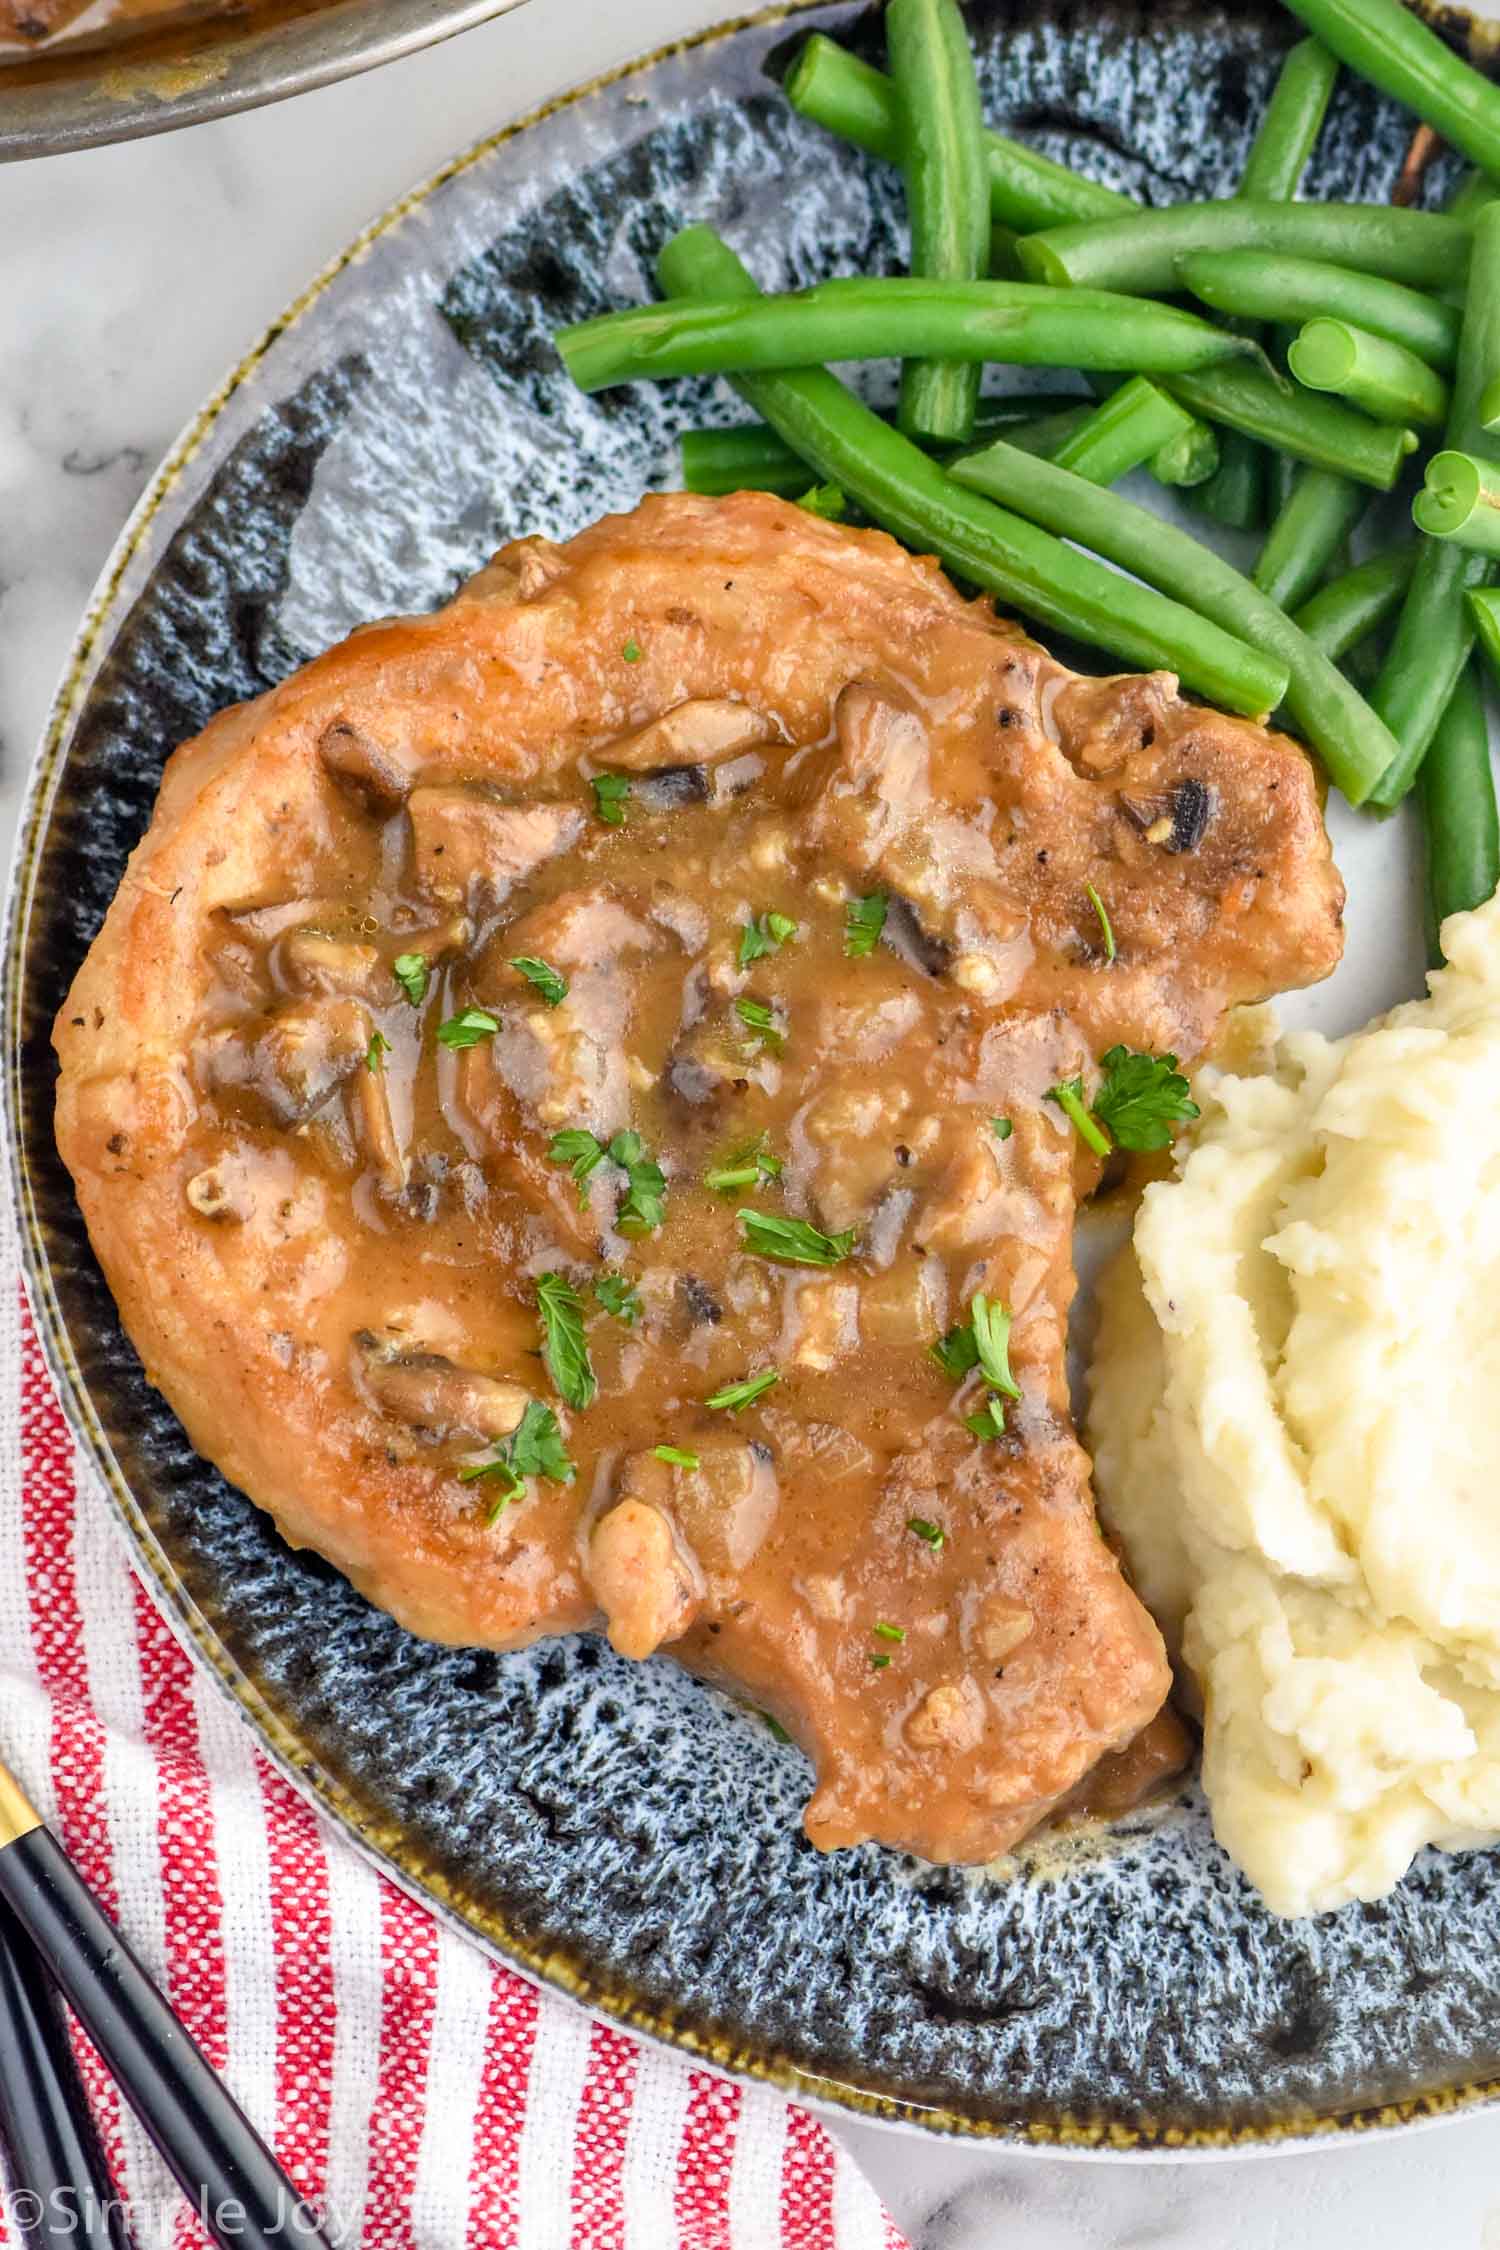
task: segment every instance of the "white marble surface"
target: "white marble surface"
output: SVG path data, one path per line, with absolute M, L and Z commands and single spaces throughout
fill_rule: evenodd
M 730 9 L 692 0 L 536 0 L 519 14 L 399 65 L 296 102 L 163 139 L 0 171 L 0 843 L 6 841 L 49 700 L 89 590 L 150 471 L 192 409 L 316 268 L 375 212 L 457 149 L 576 79 Z M 1393 2250 L 1500 2250 L 1500 2113 L 1385 2142 L 1366 2140 L 1308 2154 L 1172 2166 L 997 2154 L 856 2126 L 843 2130 L 920 2250 Z

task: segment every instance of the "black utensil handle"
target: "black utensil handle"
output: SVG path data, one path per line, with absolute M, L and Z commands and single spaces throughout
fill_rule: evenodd
M 0 1906 L 0 2139 L 10 2194 L 6 2211 L 27 2250 L 60 2242 L 96 2250 L 133 2250 L 132 2238 L 105 2162 L 63 2022 L 33 1947 L 7 1908 Z
M 207 2229 L 226 2250 L 332 2250 L 313 2212 L 286 2176 L 46 1828 L 37 1827 L 0 1849 L 0 1896 L 8 1903 Z

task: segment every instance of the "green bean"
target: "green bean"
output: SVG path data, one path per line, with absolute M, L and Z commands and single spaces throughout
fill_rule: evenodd
M 963 282 L 977 279 L 988 270 L 990 211 L 980 98 L 968 36 L 955 0 L 889 0 L 885 15 L 888 51 L 901 121 L 902 168 L 905 175 L 914 276 Z M 962 443 L 971 435 L 981 374 L 973 363 L 914 357 L 903 364 L 898 421 L 907 436 L 936 443 Z
M 1285 0 L 1290 9 L 1325 46 L 1359 76 L 1413 110 L 1454 147 L 1489 174 L 1500 174 L 1500 91 L 1461 59 L 1401 0 Z
M 1446 540 L 1426 539 L 1372 700 L 1400 746 L 1399 755 L 1373 792 L 1371 802 L 1382 810 L 1396 806 L 1409 790 L 1473 646 L 1474 623 L 1464 595 L 1488 583 L 1493 571 L 1489 560 Z M 1481 396 L 1500 368 L 1500 201 L 1483 207 L 1475 222 L 1471 283 L 1461 335 L 1447 434 L 1448 448 L 1494 461 L 1500 450 L 1477 419 Z
M 1027 283 L 942 281 L 914 278 L 832 280 L 798 292 L 746 302 L 728 299 L 637 307 L 597 317 L 560 331 L 555 340 L 571 377 L 589 393 L 624 381 L 694 374 L 780 371 L 836 359 L 929 356 L 958 360 L 1152 373 L 1187 372 L 1255 353 L 1256 347 L 1189 313 L 1097 292 L 1052 290 Z
M 1496 682 L 1500 686 L 1500 589 L 1478 588 L 1469 591 L 1466 598 L 1470 619 L 1475 628 L 1477 639 Z
M 1073 221 L 1127 214 L 1139 208 L 1134 199 L 1086 178 L 995 132 L 985 133 L 992 215 L 1002 233 L 998 253 L 992 233 L 991 277 L 1021 278 L 1015 234 Z M 789 101 L 801 114 L 873 154 L 894 162 L 900 159 L 899 113 L 891 80 L 820 33 L 806 40 L 784 84 Z M 1212 477 L 1218 461 L 1218 440 L 1200 421 L 1195 435 L 1173 440 L 1151 464 L 1151 473 L 1168 486 L 1194 486 Z
M 995 221 L 989 226 L 989 247 L 986 271 L 990 279 L 1021 280 L 1025 278 L 1021 271 L 1018 254 L 1019 235 L 1017 231 L 1001 222 Z
M 1376 556 L 1329 582 L 1297 609 L 1294 620 L 1307 637 L 1332 661 L 1338 662 L 1370 637 L 1398 608 L 1410 582 L 1418 554 L 1418 542 L 1408 541 L 1405 545 Z
M 736 377 L 739 392 L 822 479 L 835 483 L 875 521 L 921 552 L 936 553 L 957 575 L 1015 604 L 1041 623 L 1114 652 L 1128 663 L 1173 669 L 1197 690 L 1237 711 L 1262 711 L 1274 705 L 1282 691 L 1286 668 L 1184 607 L 1130 581 L 1009 512 L 953 485 L 935 462 L 883 423 L 824 369 L 806 369 L 781 375 Z M 753 293 L 754 283 L 732 251 L 708 228 L 692 227 L 670 240 L 657 260 L 661 287 L 670 292 Z M 1069 476 L 1069 489 L 1095 491 Z
M 1500 376 L 1486 385 L 1481 395 L 1477 411 L 1477 417 L 1482 427 L 1488 432 L 1500 431 Z
M 1280 607 L 1292 612 L 1315 591 L 1369 502 L 1366 489 L 1332 472 L 1304 466 L 1298 473 L 1289 498 L 1274 522 L 1255 565 L 1252 582 Z
M 1063 446 L 1071 442 L 1092 418 L 1094 410 L 1081 404 L 1018 422 L 1005 428 L 1004 433 L 1010 441 L 1026 451 L 1049 459 Z M 984 419 L 982 413 L 976 420 L 976 438 Z
M 1220 444 L 1220 458 L 1215 474 L 1193 494 L 1193 506 L 1227 528 L 1243 531 L 1254 530 L 1264 519 L 1266 491 L 1267 458 L 1261 446 L 1240 430 L 1225 429 Z
M 1441 376 L 1405 348 L 1340 320 L 1320 318 L 1307 322 L 1288 348 L 1288 363 L 1293 376 L 1307 388 L 1341 395 L 1377 420 L 1401 427 L 1442 428 L 1450 404 L 1448 388 Z
M 1432 366 L 1450 372 L 1456 357 L 1460 315 L 1457 309 L 1401 284 L 1324 262 L 1245 250 L 1195 254 L 1179 261 L 1178 278 L 1200 300 L 1221 313 L 1282 322 L 1299 322 L 1323 316 L 1340 318 L 1405 347 Z
M 1059 465 L 1095 484 L 1112 484 L 1131 470 L 1150 460 L 1162 447 L 1192 431 L 1195 420 L 1145 377 L 1136 377 L 1120 387 L 1091 414 L 1085 424 L 1050 457 Z
M 1479 211 L 1500 194 L 1500 187 L 1480 170 L 1469 170 L 1462 178 L 1444 208 L 1448 214 L 1472 224 Z
M 1449 539 L 1466 548 L 1500 558 L 1500 463 L 1482 460 L 1465 453 L 1445 449 L 1432 457 L 1426 467 L 1426 484 L 1413 503 L 1413 519 L 1419 529 L 1430 536 Z
M 683 431 L 679 442 L 684 488 L 691 492 L 718 497 L 745 489 L 767 490 L 788 498 L 799 498 L 810 482 L 809 466 L 763 423 L 747 423 L 727 427 Z M 974 437 L 977 443 L 1002 433 L 1027 449 L 1049 453 L 1067 440 L 1089 419 L 1093 409 L 1077 397 L 1041 392 L 981 400 L 976 415 Z M 881 419 L 892 420 L 891 413 L 882 410 Z
M 1289 201 L 1295 194 L 1318 138 L 1338 74 L 1338 61 L 1314 38 L 1298 42 L 1287 54 L 1264 111 L 1239 186 L 1238 195 L 1251 199 Z
M 1168 295 L 1177 287 L 1178 262 L 1199 252 L 1253 249 L 1327 261 L 1421 287 L 1441 272 L 1463 277 L 1471 247 L 1472 227 L 1449 216 L 1386 206 L 1255 201 L 1235 199 L 1208 203 L 1180 203 L 1119 218 L 1053 228 L 1024 237 L 1017 246 L 1023 268 L 1031 278 L 1058 286 L 1095 287 L 1133 294 Z
M 1116 494 L 1084 484 L 1048 463 L 1032 460 L 1000 440 L 949 465 L 948 476 L 972 490 L 1003 496 L 1011 509 L 1063 534 L 1181 600 L 1284 664 L 1288 672 L 1287 709 L 1351 804 L 1359 804 L 1388 762 L 1392 747 L 1380 723 L 1344 677 L 1288 616 L 1241 574 L 1193 537 Z
M 1162 387 L 1193 412 L 1242 431 L 1292 456 L 1382 490 L 1390 490 L 1417 441 L 1414 432 L 1377 424 L 1337 401 L 1297 389 L 1259 367 L 1216 368 L 1197 375 L 1162 377 Z
M 1303 41 L 1288 52 L 1257 129 L 1236 194 L 1242 198 L 1289 202 L 1294 196 L 1322 124 L 1338 67 L 1314 41 Z M 1257 442 L 1239 430 L 1224 433 L 1219 469 L 1195 496 L 1195 504 L 1212 519 L 1234 529 L 1249 531 L 1265 523 L 1271 460 Z M 1254 323 L 1235 320 L 1235 331 L 1261 339 Z
M 786 79 L 784 89 L 790 103 L 800 114 L 882 159 L 901 161 L 899 110 L 891 80 L 820 33 L 806 41 Z M 1132 199 L 1078 174 L 993 131 L 984 134 L 993 217 L 1022 232 L 1075 220 L 1128 212 L 1136 207 Z
M 1421 770 L 1420 795 L 1425 837 L 1428 954 L 1431 967 L 1442 966 L 1441 926 L 1450 915 L 1471 910 L 1490 900 L 1500 882 L 1500 825 L 1486 711 L 1471 663 L 1462 670 Z
M 1211 426 L 1194 416 L 1187 430 L 1167 442 L 1150 460 L 1149 469 L 1152 476 L 1168 488 L 1193 489 L 1213 480 L 1220 465 L 1220 439 Z

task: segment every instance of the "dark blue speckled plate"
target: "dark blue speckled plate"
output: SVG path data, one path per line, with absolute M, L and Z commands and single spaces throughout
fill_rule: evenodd
M 865 15 L 827 6 L 749 22 L 596 85 L 477 150 L 386 217 L 311 289 L 192 426 L 137 513 L 85 628 L 39 772 L 21 863 L 7 978 L 11 1098 L 32 1283 L 68 1407 L 161 1602 L 291 1774 L 395 1873 L 500 1954 L 624 2021 L 722 2063 L 876 2115 L 1036 2141 L 1161 2150 L 1400 2120 L 1488 2096 L 1500 2071 L 1500 1896 L 1491 1855 L 1424 1859 L 1390 1900 L 1306 1925 L 1273 1922 L 1215 1850 L 1194 1797 L 1088 1848 L 1045 1849 L 995 1878 L 935 1871 L 871 1849 L 820 1858 L 799 1832 L 807 1769 L 759 1724 L 664 1661 L 634 1668 L 593 1639 L 564 1640 L 509 1659 L 417 1643 L 315 1559 L 289 1553 L 263 1516 L 197 1459 L 121 1335 L 52 1143 L 49 1021 L 145 824 L 168 748 L 369 616 L 437 603 L 502 540 L 526 529 L 561 535 L 673 478 L 673 435 L 686 421 L 734 412 L 726 393 L 697 383 L 584 400 L 563 379 L 548 338 L 555 324 L 646 293 L 655 247 L 686 219 L 714 219 L 772 285 L 898 260 L 902 218 L 894 179 L 800 125 L 771 75 L 794 33 L 817 22 L 871 43 Z M 983 0 L 971 10 L 991 112 L 1048 149 L 1154 201 L 1230 189 L 1289 26 L 1269 5 L 1181 0 Z M 1316 192 L 1385 197 L 1407 139 L 1407 123 L 1354 89 L 1343 92 L 1317 165 Z

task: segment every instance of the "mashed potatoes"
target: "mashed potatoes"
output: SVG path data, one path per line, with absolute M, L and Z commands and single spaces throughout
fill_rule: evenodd
M 1179 1153 L 1178 1178 L 1147 1189 L 1133 1241 L 1105 1279 L 1089 1426 L 1103 1511 L 1127 1545 L 1138 1587 L 1201 1688 L 1205 1722 L 1204 1779 L 1218 1838 L 1279 1914 L 1309 1914 L 1387 1891 L 1425 1843 L 1456 1849 L 1500 1839 L 1500 900 L 1445 927 L 1448 967 L 1430 993 L 1347 1040 L 1288 1036 L 1264 1077 L 1205 1075 L 1202 1122 Z

